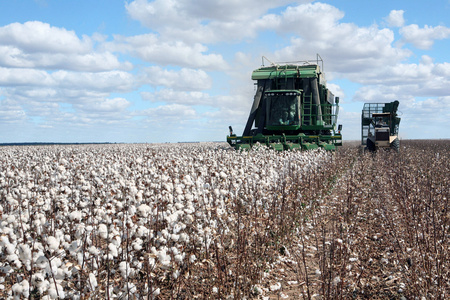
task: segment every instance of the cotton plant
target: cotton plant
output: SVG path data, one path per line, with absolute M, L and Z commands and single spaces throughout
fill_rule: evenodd
M 10 296 L 24 297 L 31 291 L 47 299 L 96 295 L 100 297 L 101 292 L 116 295 L 132 293 L 158 295 L 168 278 L 175 283 L 190 278 L 189 267 L 201 268 L 214 262 L 207 260 L 215 247 L 234 247 L 232 231 L 239 220 L 233 212 L 239 207 L 249 214 L 255 209 L 263 216 L 270 215 L 270 202 L 277 184 L 293 170 L 301 177 L 328 157 L 324 151 L 276 153 L 263 147 L 250 152 L 235 152 L 212 143 L 196 145 L 102 145 L 38 147 L 7 147 L 0 155 L 2 166 L 0 173 L 1 218 L 0 227 L 1 234 L 0 247 L 5 256 L 0 265 L 2 272 L 13 275 L 25 272 L 22 279 L 9 282 L 12 288 Z M 145 272 L 145 280 L 137 280 Z M 218 242 L 221 237 L 223 244 Z

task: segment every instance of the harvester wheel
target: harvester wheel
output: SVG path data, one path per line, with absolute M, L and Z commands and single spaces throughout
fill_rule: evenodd
M 398 138 L 397 138 L 391 143 L 390 148 L 398 153 L 400 149 L 400 143 Z

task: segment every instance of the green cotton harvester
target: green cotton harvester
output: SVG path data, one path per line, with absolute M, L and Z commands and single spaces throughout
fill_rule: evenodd
M 326 150 L 335 151 L 336 147 L 342 145 L 341 124 L 336 131 L 336 126 L 339 108 L 339 98 L 334 96 L 327 88 L 325 79 L 320 67 L 320 62 L 323 71 L 323 60 L 318 54 L 314 64 L 306 61 L 278 64 L 273 63 L 269 66 L 264 66 L 264 56 L 262 67 L 253 71 L 251 79 L 256 80 L 256 92 L 251 110 L 242 136 L 237 136 L 230 125 L 230 134 L 227 138 L 227 142 L 237 150 L 242 149 L 249 149 L 256 144 L 263 144 L 280 151 L 297 149 L 302 150 L 316 149 L 320 147 Z

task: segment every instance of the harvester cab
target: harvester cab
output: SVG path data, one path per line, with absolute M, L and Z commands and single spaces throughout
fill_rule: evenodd
M 340 133 L 342 126 L 336 132 L 336 125 L 338 113 L 339 98 L 334 96 L 327 88 L 324 76 L 319 66 L 319 62 L 324 63 L 318 54 L 315 64 L 304 61 L 280 65 L 272 63 L 267 67 L 262 67 L 253 71 L 251 79 L 256 80 L 256 92 L 251 110 L 242 136 L 235 136 L 230 125 L 230 134 L 227 138 L 227 142 L 236 149 L 249 149 L 256 143 L 264 144 L 276 150 L 299 149 L 303 150 L 314 149 L 320 147 L 326 150 L 335 150 L 337 146 L 342 145 L 342 137 Z
M 398 134 L 400 119 L 397 115 L 397 111 L 399 103 L 398 100 L 390 103 L 365 103 L 362 112 L 362 134 L 361 145 L 370 151 L 375 151 L 380 148 L 391 149 L 398 152 L 400 147 L 398 136 Z

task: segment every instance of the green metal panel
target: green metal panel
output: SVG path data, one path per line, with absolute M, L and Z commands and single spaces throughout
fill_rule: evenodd
M 287 150 L 299 150 L 301 149 L 301 145 L 297 143 L 291 143 L 289 142 L 284 144 L 284 149 Z
M 336 150 L 336 146 L 332 144 L 320 144 L 320 145 L 323 149 L 328 151 L 332 151 Z
M 306 150 L 310 150 L 317 149 L 318 147 L 318 145 L 313 143 L 303 143 L 302 146 L 303 149 Z
M 270 142 L 269 147 L 277 151 L 283 151 L 284 149 L 284 148 L 283 144 L 279 143 L 271 143 Z
M 280 130 L 296 130 L 301 128 L 301 126 L 299 125 L 279 125 L 275 126 L 266 126 L 266 129 L 269 130 L 275 131 Z
M 317 77 L 319 72 L 319 67 L 316 65 L 307 65 L 303 66 L 289 65 L 284 66 L 276 66 L 260 68 L 252 72 L 252 79 L 255 80 L 265 79 L 284 78 L 306 78 Z

